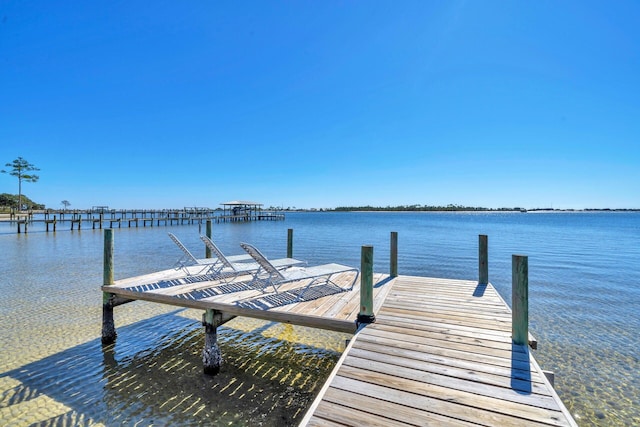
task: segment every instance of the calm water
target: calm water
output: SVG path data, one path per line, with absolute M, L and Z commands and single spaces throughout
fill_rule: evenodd
M 236 319 L 219 329 L 224 362 L 221 374 L 212 378 L 203 375 L 200 357 L 203 340 L 200 312 L 138 302 L 115 308 L 118 341 L 103 349 L 100 342 L 103 231 L 88 229 L 69 231 L 67 225 L 59 226 L 58 233 L 44 233 L 44 225 L 31 225 L 28 235 L 19 235 L 7 224 L 0 224 L 0 309 L 3 327 L 0 336 L 0 424 L 5 425 L 289 425 L 298 423 L 344 348 L 346 335 L 247 319 Z M 285 256 L 287 229 L 294 228 L 294 255 L 313 264 L 336 262 L 359 267 L 360 246 L 374 244 L 375 271 L 388 272 L 389 231 L 399 232 L 399 272 L 405 274 L 468 279 L 477 279 L 477 234 L 488 234 L 490 280 L 507 302 L 511 299 L 511 254 L 529 255 L 530 329 L 540 343 L 535 355 L 544 369 L 555 371 L 557 391 L 580 425 L 640 425 L 640 366 L 636 345 L 640 320 L 640 213 L 290 213 L 285 221 L 238 224 L 214 224 L 214 238 L 226 254 L 240 253 L 239 241 L 253 242 L 269 257 Z M 115 229 L 116 279 L 169 268 L 181 254 L 165 233 L 174 232 L 194 253 L 204 256 L 198 225 Z

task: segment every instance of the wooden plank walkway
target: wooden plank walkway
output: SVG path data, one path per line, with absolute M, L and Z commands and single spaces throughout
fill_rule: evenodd
M 392 287 L 376 315 L 376 322 L 361 329 L 351 341 L 332 374 L 300 425 L 318 426 L 349 425 L 405 425 L 568 426 L 577 425 L 555 392 L 527 347 L 511 344 L 511 310 L 492 286 L 469 281 L 400 276 L 392 281 Z

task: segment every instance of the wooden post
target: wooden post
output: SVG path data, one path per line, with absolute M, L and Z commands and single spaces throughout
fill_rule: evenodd
M 375 321 L 375 316 L 373 312 L 373 246 L 362 246 L 361 251 L 361 267 L 360 306 L 360 310 L 356 322 L 358 325 L 371 323 Z
M 216 310 L 210 309 L 206 309 L 202 322 L 205 327 L 205 342 L 202 355 L 203 359 L 204 374 L 213 375 L 219 373 L 222 362 L 221 352 L 217 340 L 217 327 L 223 322 L 222 317 L 222 313 Z
M 107 292 L 103 292 L 103 309 L 102 332 L 102 344 L 108 344 L 113 343 L 116 339 L 117 335 L 114 322 L 113 313 L 114 306 L 113 302 L 115 295 Z M 108 286 L 113 285 L 114 281 L 114 238 L 112 229 L 104 229 L 104 252 L 103 275 L 103 285 Z
M 288 229 L 287 244 L 287 258 L 293 258 L 293 229 Z
M 390 237 L 390 277 L 397 277 L 398 275 L 398 232 L 391 232 Z
M 206 236 L 210 239 L 212 239 L 212 223 L 210 219 L 209 218 L 206 222 Z M 206 244 L 205 246 L 205 258 L 210 258 L 212 257 L 211 250 Z
M 478 282 L 480 285 L 484 285 L 488 284 L 488 235 L 479 235 L 479 277 Z
M 520 255 L 512 255 L 512 338 L 515 345 L 528 345 L 528 257 Z

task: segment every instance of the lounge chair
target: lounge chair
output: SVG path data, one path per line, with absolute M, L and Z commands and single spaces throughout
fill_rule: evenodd
M 222 280 L 226 282 L 234 280 L 238 275 L 251 273 L 255 276 L 264 274 L 260 271 L 262 268 L 261 264 L 254 262 L 233 262 L 231 257 L 226 257 L 219 249 L 212 240 L 202 234 L 200 238 L 216 257 L 219 262 L 209 266 L 206 274 L 215 280 Z M 306 262 L 291 258 L 283 258 L 271 261 L 273 268 L 278 271 L 294 266 L 307 264 Z M 250 259 L 254 258 L 250 255 L 243 255 Z
M 173 267 L 177 270 L 182 269 L 188 276 L 193 274 L 186 268 L 192 266 L 202 266 L 202 269 L 197 273 L 199 274 L 212 267 L 221 263 L 221 261 L 217 258 L 211 258 L 197 259 L 174 234 L 168 233 L 169 236 L 174 243 L 179 247 L 183 254 L 176 262 Z M 245 254 L 245 255 L 226 256 L 226 260 L 230 262 L 234 262 L 249 261 L 253 259 L 250 256 Z
M 308 279 L 311 279 L 298 295 L 298 300 L 302 300 L 302 295 L 313 285 L 329 285 L 334 287 L 341 291 L 348 291 L 352 289 L 359 274 L 359 269 L 338 264 L 333 263 L 316 266 L 308 267 L 293 268 L 282 271 L 277 269 L 258 249 L 251 245 L 246 243 L 240 243 L 240 245 L 261 267 L 261 271 L 257 272 L 250 283 L 264 292 L 267 288 L 272 287 L 276 295 L 280 286 L 286 283 Z M 348 287 L 341 286 L 331 280 L 332 276 L 346 272 L 356 272 L 354 279 Z

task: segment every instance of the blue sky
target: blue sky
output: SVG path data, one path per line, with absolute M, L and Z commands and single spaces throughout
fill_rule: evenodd
M 40 182 L 23 184 L 24 194 L 55 209 L 66 199 L 77 209 L 103 204 L 115 208 L 215 207 L 228 200 L 252 200 L 275 206 L 311 208 L 366 205 L 451 204 L 491 207 L 640 208 L 640 1 L 539 1 L 255 1 L 153 1 L 0 1 L 0 164 L 21 156 L 40 168 Z M 0 192 L 17 193 L 17 179 L 1 174 Z

